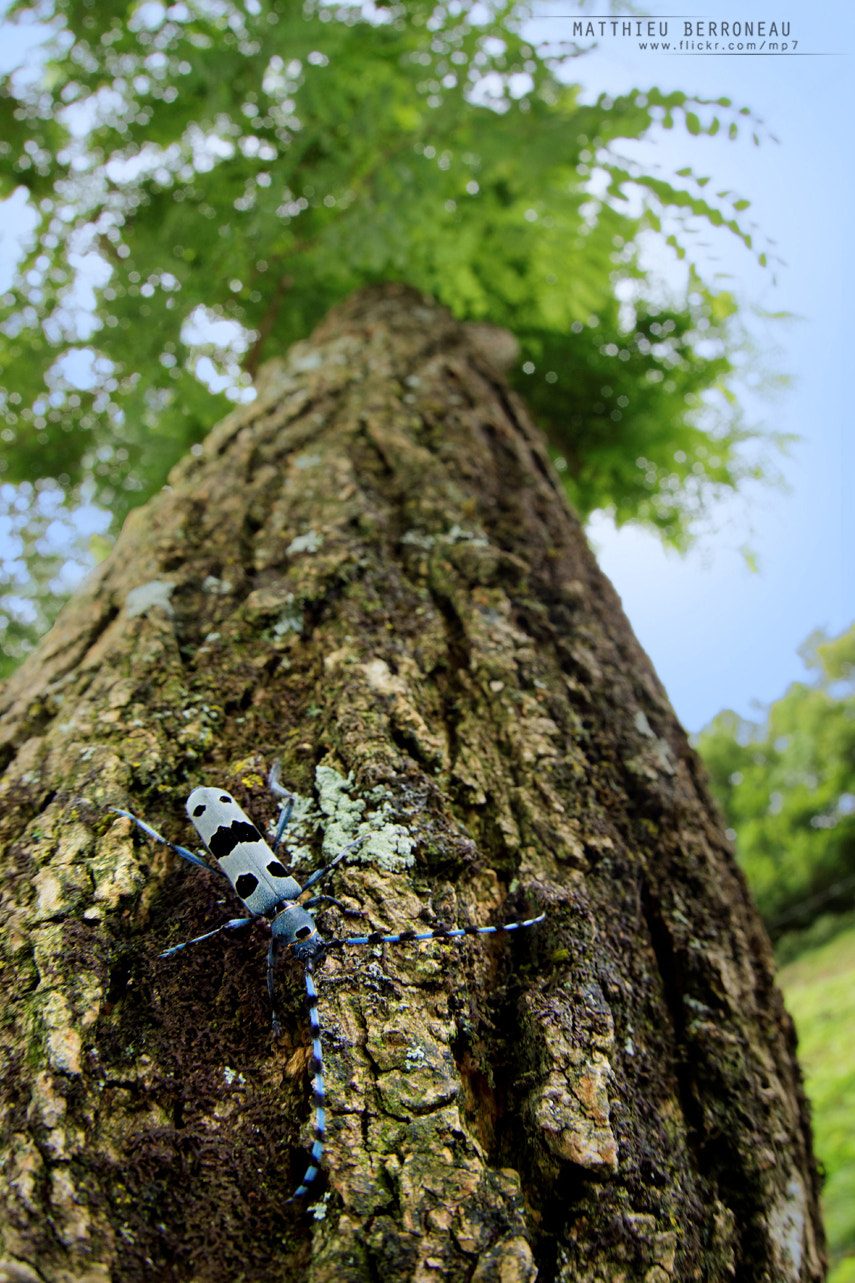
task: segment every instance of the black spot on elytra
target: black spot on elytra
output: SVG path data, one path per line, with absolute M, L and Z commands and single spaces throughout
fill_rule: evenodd
M 228 825 L 219 827 L 208 841 L 209 850 L 218 859 L 222 859 L 230 854 L 240 843 L 263 843 L 259 830 L 247 820 L 234 820 Z
M 272 859 L 267 865 L 267 871 L 272 877 L 285 878 L 288 876 L 286 870 L 278 860 Z
M 258 879 L 254 874 L 244 873 L 239 876 L 235 883 L 235 889 L 239 897 L 245 902 L 253 893 L 258 886 Z
M 193 816 L 197 817 L 201 815 L 205 812 L 206 808 L 205 804 L 198 804 L 193 811 Z

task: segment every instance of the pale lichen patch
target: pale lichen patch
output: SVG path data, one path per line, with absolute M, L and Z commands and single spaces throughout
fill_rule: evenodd
M 303 611 L 297 603 L 293 594 L 289 593 L 286 596 L 286 605 L 275 622 L 272 630 L 275 637 L 282 637 L 289 632 L 293 632 L 297 634 L 302 634 L 304 626 L 303 617 Z
M 627 758 L 625 762 L 628 769 L 635 775 L 655 781 L 659 774 L 674 776 L 678 768 L 677 760 L 669 743 L 656 735 L 650 725 L 645 713 L 639 710 L 634 716 L 634 727 L 648 743 L 641 753 Z
M 294 538 L 285 549 L 287 555 L 293 555 L 301 553 L 313 553 L 319 551 L 323 545 L 323 536 L 311 529 L 305 533 Z
M 129 591 L 125 598 L 125 610 L 128 618 L 134 618 L 147 613 L 154 609 L 161 609 L 169 618 L 175 614 L 169 599 L 178 585 L 171 581 L 152 580 Z
M 375 658 L 359 666 L 369 685 L 374 689 L 385 695 L 409 695 L 409 689 L 407 683 L 399 676 L 392 673 L 388 665 L 383 659 Z
M 793 1175 L 785 1190 L 771 1208 L 768 1215 L 767 1222 L 780 1283 L 795 1283 L 802 1278 L 802 1261 L 804 1253 L 807 1209 L 807 1198 L 803 1183 L 797 1175 Z
M 305 340 L 294 344 L 289 350 L 285 364 L 285 370 L 295 374 L 302 374 L 319 368 L 323 365 L 324 357 L 322 352 Z
M 233 588 L 233 584 L 229 581 L 213 575 L 208 575 L 202 582 L 201 587 L 203 592 L 210 595 L 217 596 L 224 596 L 229 594 Z
M 373 863 L 383 868 L 398 871 L 413 865 L 415 842 L 406 827 L 394 821 L 391 798 L 382 788 L 371 790 L 366 796 L 367 800 L 351 798 L 352 780 L 343 776 L 333 768 L 321 765 L 316 768 L 315 778 L 319 807 L 325 818 L 323 850 L 326 858 L 331 858 L 356 837 L 361 836 L 364 840 L 348 859 L 352 864 Z M 371 803 L 375 803 L 366 819 L 362 818 Z
M 365 809 L 365 802 L 350 796 L 352 788 L 352 776 L 345 777 L 333 767 L 318 765 L 315 772 L 315 783 L 320 810 L 325 818 L 326 826 L 324 847 L 335 846 L 339 849 L 354 837 L 356 828 Z M 330 842 L 330 830 L 336 830 Z
M 317 453 L 305 452 L 297 455 L 293 459 L 293 465 L 300 470 L 307 470 L 319 466 L 323 461 L 323 456 Z
M 415 861 L 414 854 L 415 842 L 406 827 L 392 822 L 385 822 L 379 827 L 371 830 L 356 854 L 358 862 L 371 862 L 385 869 L 399 871 L 412 866 Z

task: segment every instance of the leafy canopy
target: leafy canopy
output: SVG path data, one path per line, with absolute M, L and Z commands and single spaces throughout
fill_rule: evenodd
M 0 82 L 0 198 L 25 188 L 35 226 L 12 288 L 0 300 L 0 404 L 6 417 L 0 479 L 7 533 L 18 541 L 12 573 L 16 597 L 5 602 L 26 644 L 22 595 L 56 585 L 49 538 L 56 494 L 110 511 L 114 524 L 163 483 L 169 469 L 247 389 L 260 360 L 302 337 L 336 300 L 366 282 L 400 278 L 436 296 L 459 316 L 512 328 L 522 347 L 518 382 L 546 430 L 570 494 L 584 517 L 597 507 L 650 525 L 680 547 L 712 496 L 769 467 L 749 460 L 733 387 L 741 348 L 732 295 L 707 285 L 685 254 L 694 222 L 726 228 L 752 248 L 741 219 L 746 204 L 685 169 L 670 182 L 620 158 L 619 145 L 683 123 L 690 135 L 738 132 L 748 110 L 650 90 L 584 105 L 567 75 L 573 47 L 535 49 L 523 36 L 524 7 L 499 0 L 392 0 L 376 7 L 281 0 L 17 0 L 9 15 L 50 24 L 43 58 Z M 687 267 L 679 287 L 643 267 L 652 246 Z
M 757 724 L 742 719 L 730 711 L 720 713 L 698 738 L 697 745 L 708 769 L 716 796 L 734 833 L 738 854 L 764 917 L 776 935 L 785 927 L 809 924 L 824 907 L 851 907 L 855 902 L 855 626 L 832 641 L 817 632 L 799 651 L 816 676 L 814 683 L 794 683 L 782 698 L 771 705 L 765 722 Z

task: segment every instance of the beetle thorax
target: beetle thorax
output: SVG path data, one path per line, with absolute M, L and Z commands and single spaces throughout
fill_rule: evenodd
M 308 943 L 315 940 L 320 944 L 320 939 L 314 919 L 308 910 L 297 904 L 288 904 L 274 917 L 271 925 L 271 933 L 284 944 Z

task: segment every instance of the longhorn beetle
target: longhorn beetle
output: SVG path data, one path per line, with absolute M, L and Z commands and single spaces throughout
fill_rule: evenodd
M 324 879 L 363 841 L 361 836 L 343 848 L 328 865 L 315 871 L 302 886 L 289 874 L 276 855 L 293 809 L 294 799 L 279 783 L 280 767 L 277 761 L 269 772 L 269 788 L 279 800 L 280 815 L 271 849 L 228 791 L 207 787 L 195 788 L 186 802 L 187 813 L 209 852 L 218 861 L 219 871 L 226 877 L 251 916 L 231 919 L 213 930 L 162 952 L 159 957 L 170 957 L 191 944 L 207 940 L 223 931 L 241 929 L 261 919 L 272 933 L 267 958 L 267 986 L 271 1005 L 273 1037 L 281 1032 L 275 1000 L 274 973 L 279 950 L 286 946 L 303 964 L 312 1040 L 312 1083 L 315 1109 L 314 1136 L 310 1164 L 301 1184 L 288 1203 L 304 1196 L 317 1176 L 325 1139 L 325 1094 L 320 1026 L 313 972 L 330 950 L 349 946 L 459 939 L 465 936 L 516 931 L 543 921 L 545 914 L 524 921 L 485 927 L 442 928 L 425 932 L 406 931 L 388 936 L 380 932 L 328 941 L 322 940 L 311 911 L 326 900 L 347 912 L 335 897 L 318 894 L 300 903 L 301 895 Z M 112 811 L 133 821 L 141 830 L 191 863 L 209 871 L 213 867 L 201 856 L 173 843 L 129 811 L 111 807 Z

